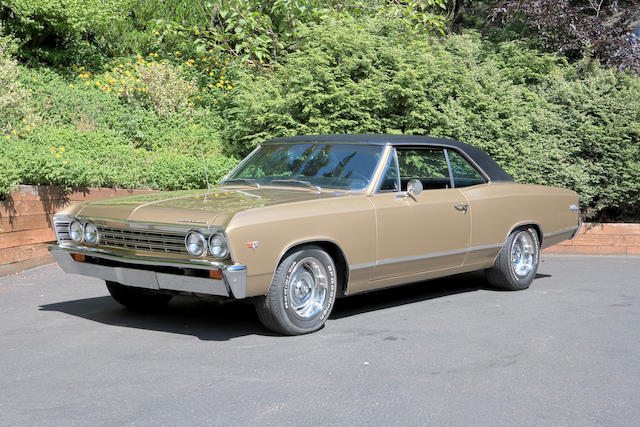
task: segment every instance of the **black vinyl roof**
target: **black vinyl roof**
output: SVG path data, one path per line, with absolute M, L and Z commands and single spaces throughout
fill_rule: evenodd
M 395 146 L 428 146 L 448 148 L 453 149 L 461 153 L 479 168 L 492 181 L 514 181 L 514 179 L 495 162 L 487 153 L 480 149 L 471 145 L 454 140 L 424 136 L 412 135 L 380 134 L 371 135 L 365 134 L 336 134 L 334 135 L 307 135 L 272 139 L 265 142 L 265 144 L 274 143 L 319 142 L 351 143 L 355 144 L 372 145 L 385 145 L 389 143 Z

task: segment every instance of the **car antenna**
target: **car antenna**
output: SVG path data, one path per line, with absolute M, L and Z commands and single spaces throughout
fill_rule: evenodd
M 207 186 L 207 190 L 210 191 L 210 186 L 208 178 L 207 170 L 206 166 L 206 162 L 203 149 L 203 145 L 201 141 L 201 157 L 202 155 L 204 173 Z

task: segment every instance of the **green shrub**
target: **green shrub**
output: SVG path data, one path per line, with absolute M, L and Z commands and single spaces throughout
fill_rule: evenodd
M 227 124 L 222 130 L 223 143 L 234 153 L 245 153 L 259 142 L 275 136 L 321 133 L 406 133 L 449 137 L 470 143 L 488 151 L 517 181 L 561 186 L 574 189 L 580 193 L 589 219 L 640 217 L 640 155 L 638 151 L 638 124 L 640 120 L 639 79 L 597 67 L 582 69 L 513 42 L 491 45 L 474 33 L 438 38 L 398 34 L 392 22 L 378 23 L 374 21 L 368 25 L 332 23 L 302 30 L 297 48 L 269 73 L 253 78 L 245 74 L 223 113 Z
M 53 126 L 43 125 L 20 140 L 10 141 L 0 146 L 0 157 L 11 174 L 2 174 L 4 180 L 0 182 L 0 190 L 6 194 L 10 185 L 16 181 L 16 176 L 24 184 L 60 185 L 65 187 L 84 186 L 96 186 L 130 188 L 149 188 L 165 190 L 201 188 L 206 187 L 201 154 L 183 153 L 175 149 L 166 148 L 152 152 L 131 146 L 126 139 L 112 131 L 104 130 L 84 132 L 73 126 Z M 220 178 L 238 162 L 234 158 L 225 157 L 219 153 L 209 153 L 206 158 L 208 176 L 212 183 Z
M 31 112 L 29 103 L 30 93 L 21 83 L 18 78 L 19 70 L 16 61 L 11 57 L 9 53 L 11 42 L 10 38 L 2 37 L 0 40 L 0 131 L 4 134 L 1 136 L 10 138 L 16 134 L 15 125 L 23 120 L 27 120 Z M 2 28 L 0 25 L 0 37 L 2 33 Z M 14 135 L 11 134 L 13 129 Z

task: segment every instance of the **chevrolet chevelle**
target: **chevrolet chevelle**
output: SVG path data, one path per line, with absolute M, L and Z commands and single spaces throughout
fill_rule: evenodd
M 296 335 L 321 329 L 331 312 L 335 298 L 475 270 L 485 270 L 488 281 L 497 288 L 512 290 L 528 289 L 536 274 L 541 249 L 573 237 L 580 226 L 579 197 L 574 191 L 546 186 L 517 184 L 489 155 L 475 147 L 452 140 L 415 136 L 387 135 L 321 135 L 275 139 L 261 144 L 216 186 L 208 190 L 157 193 L 76 203 L 53 217 L 58 243 L 49 248 L 64 272 L 103 278 L 112 297 L 126 307 L 141 310 L 161 307 L 175 295 L 252 300 L 262 324 L 278 333 Z

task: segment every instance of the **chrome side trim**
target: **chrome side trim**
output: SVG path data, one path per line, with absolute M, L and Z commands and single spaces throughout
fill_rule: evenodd
M 456 188 L 455 185 L 452 169 L 448 152 L 447 148 L 444 149 L 444 154 L 446 161 L 447 164 L 450 181 L 450 187 L 448 188 Z
M 416 261 L 433 258 L 458 254 L 468 252 L 500 248 L 503 246 L 503 243 L 494 244 L 471 247 L 468 249 L 463 249 L 439 252 L 415 256 L 386 259 L 374 262 L 360 264 L 349 267 L 351 270 L 355 270 L 373 267 L 375 266 L 406 262 Z
M 129 286 L 153 289 L 162 289 L 233 297 L 239 299 L 246 297 L 246 282 L 247 270 L 245 265 L 230 265 L 199 259 L 180 260 L 128 255 L 114 254 L 100 249 L 67 245 L 52 245 L 49 250 L 63 270 L 68 273 L 85 275 L 102 279 L 115 281 Z M 221 280 L 167 273 L 150 270 L 142 270 L 135 267 L 136 264 L 210 270 L 215 269 L 222 270 L 223 276 Z M 84 262 L 76 262 L 71 258 L 70 253 L 87 255 L 92 257 L 116 261 L 125 264 L 131 264 L 131 268 L 124 266 L 106 266 Z
M 574 227 L 570 227 L 563 229 L 550 233 L 545 233 L 544 236 L 546 238 L 554 236 L 560 234 L 568 232 L 572 232 L 578 230 L 579 228 L 579 226 L 572 226 Z
M 374 262 L 369 262 L 371 263 L 366 263 L 355 265 L 350 267 L 350 270 L 356 270 L 368 268 L 373 267 L 375 267 L 376 263 Z

